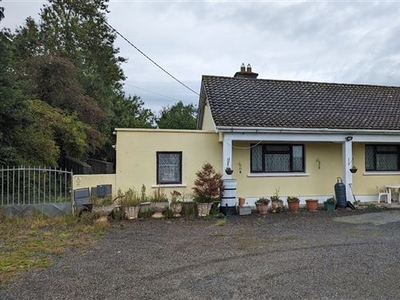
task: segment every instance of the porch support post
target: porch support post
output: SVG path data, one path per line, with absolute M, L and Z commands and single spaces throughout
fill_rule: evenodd
M 352 201 L 353 198 L 352 193 L 350 186 L 352 183 L 352 173 L 350 172 L 350 168 L 352 168 L 352 143 L 353 137 L 351 136 L 347 136 L 346 138 L 345 136 L 345 141 L 343 144 L 342 159 L 343 157 L 343 183 L 345 184 L 346 190 L 346 195 L 347 201 Z
M 223 140 L 223 148 L 222 167 L 223 179 L 231 179 L 233 175 L 229 175 L 225 173 L 225 169 L 229 166 L 232 170 L 232 138 L 225 134 Z

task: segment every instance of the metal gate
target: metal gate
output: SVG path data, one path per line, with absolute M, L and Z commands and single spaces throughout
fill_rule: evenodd
M 0 208 L 8 215 L 31 215 L 38 211 L 51 217 L 72 212 L 72 172 L 59 169 L 52 169 L 37 167 L 9 167 L 0 169 Z

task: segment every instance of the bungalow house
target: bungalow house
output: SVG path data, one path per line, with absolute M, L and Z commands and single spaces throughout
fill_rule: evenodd
M 126 190 L 133 187 L 139 190 L 144 184 L 149 192 L 161 187 L 168 194 L 174 190 L 191 194 L 196 172 L 205 162 L 209 162 L 219 171 L 224 173 L 223 180 L 232 180 L 236 197 L 245 197 L 248 204 L 253 205 L 255 200 L 262 196 L 270 196 L 277 193 L 284 199 L 288 196 L 298 196 L 304 204 L 306 198 L 316 198 L 322 201 L 334 195 L 334 186 L 340 176 L 346 187 L 347 200 L 352 201 L 354 193 L 358 201 L 377 201 L 377 186 L 400 185 L 400 87 L 353 84 L 345 84 L 261 79 L 248 67 L 243 66 L 233 77 L 209 76 L 202 77 L 198 110 L 197 130 L 116 129 L 117 140 L 116 145 L 117 162 L 115 176 L 111 180 L 116 189 Z M 230 176 L 224 172 L 227 166 L 235 171 Z M 355 174 L 350 171 L 354 165 L 358 170 Z

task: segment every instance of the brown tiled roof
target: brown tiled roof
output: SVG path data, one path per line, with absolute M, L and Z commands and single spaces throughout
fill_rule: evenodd
M 400 87 L 368 85 L 327 83 L 292 81 L 236 78 L 215 76 L 203 76 L 202 82 L 205 93 L 210 105 L 213 118 L 216 126 L 243 127 L 309 128 L 387 130 L 400 130 Z

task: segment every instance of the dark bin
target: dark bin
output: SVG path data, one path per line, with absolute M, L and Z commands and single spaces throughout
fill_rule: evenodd
M 92 207 L 92 204 L 90 200 L 90 195 L 89 188 L 80 188 L 82 189 L 78 189 L 74 190 L 74 198 L 77 211 L 79 215 L 82 211 L 91 211 Z
M 346 187 L 344 183 L 343 182 L 341 177 L 338 177 L 337 179 L 337 183 L 334 185 L 335 195 L 337 202 L 337 207 L 342 208 L 346 208 L 348 204 L 347 202 L 346 191 Z
M 97 189 L 96 193 L 97 197 L 103 198 L 106 197 L 111 196 L 112 192 L 112 185 L 97 185 Z

